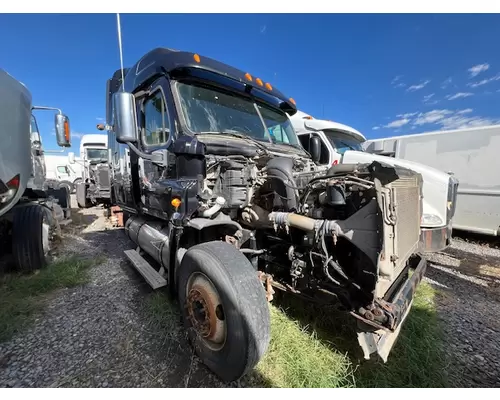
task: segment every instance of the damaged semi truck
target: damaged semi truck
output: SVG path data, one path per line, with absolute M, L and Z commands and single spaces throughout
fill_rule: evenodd
M 422 208 L 422 176 L 409 169 L 376 161 L 367 163 L 335 165 L 327 170 L 317 165 L 301 145 L 288 117 L 297 111 L 294 101 L 261 79 L 215 60 L 188 52 L 157 48 L 144 55 L 133 67 L 117 71 L 107 82 L 107 124 L 112 171 L 111 182 L 113 200 L 126 213 L 125 232 L 138 248 L 124 251 L 131 263 L 154 289 L 166 286 L 177 297 L 191 342 L 202 361 L 223 380 L 235 380 L 252 370 L 266 351 L 270 338 L 270 315 L 267 301 L 276 289 L 302 296 L 307 301 L 328 295 L 357 320 L 357 336 L 366 358 L 377 353 L 385 362 L 411 306 L 415 291 L 426 269 L 426 260 L 418 254 Z
M 15 266 L 19 270 L 29 272 L 46 266 L 50 258 L 51 239 L 59 233 L 60 226 L 71 221 L 70 216 L 70 194 L 66 186 L 57 187 L 57 183 L 46 179 L 46 169 L 41 138 L 33 111 L 40 110 L 57 111 L 55 118 L 55 126 L 57 142 L 60 147 L 70 147 L 70 130 L 68 118 L 57 108 L 32 106 L 32 95 L 28 89 L 4 70 L 0 70 L 0 133 L 2 140 L 0 148 L 0 252 L 2 256 L 11 255 Z
M 103 134 L 87 134 L 82 137 L 80 143 L 80 152 L 79 156 L 80 160 L 76 160 L 73 152 L 68 153 L 68 160 L 70 164 L 79 163 L 82 167 L 82 180 L 76 184 L 76 197 L 79 208 L 86 208 L 102 204 L 109 209 L 110 201 L 110 174 L 108 162 L 108 136 Z

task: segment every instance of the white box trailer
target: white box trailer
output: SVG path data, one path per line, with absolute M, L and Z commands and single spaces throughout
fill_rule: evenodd
M 454 175 L 459 181 L 456 209 L 452 225 L 454 229 L 495 236 L 499 236 L 500 215 L 500 125 L 445 131 L 440 131 L 368 140 L 363 145 L 365 151 L 375 154 L 384 155 L 421 163 Z

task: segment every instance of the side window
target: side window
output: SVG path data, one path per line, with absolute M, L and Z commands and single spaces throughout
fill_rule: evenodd
M 153 94 L 153 96 L 146 100 L 144 104 L 144 141 L 146 145 L 158 145 L 165 144 L 168 140 L 170 133 L 170 131 L 167 110 L 163 94 L 160 89 Z
M 64 166 L 58 166 L 57 169 L 59 173 L 67 173 L 66 167 Z

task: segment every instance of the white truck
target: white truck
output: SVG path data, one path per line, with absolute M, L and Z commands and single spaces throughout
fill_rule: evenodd
M 59 187 L 45 177 L 46 170 L 43 147 L 41 138 L 33 111 L 38 110 L 56 111 L 55 124 L 57 142 L 60 147 L 70 147 L 70 131 L 68 118 L 57 108 L 32 106 L 32 96 L 27 87 L 0 68 L 0 136 L 2 140 L 0 148 L 0 255 L 11 256 L 15 268 L 27 273 L 46 266 L 50 258 L 51 238 L 57 235 L 61 225 L 70 222 L 70 194 L 65 187 Z
M 76 185 L 76 197 L 79 208 L 85 208 L 100 204 L 109 205 L 111 193 L 110 190 L 110 184 L 108 152 L 108 136 L 103 134 L 89 134 L 82 137 L 80 143 L 80 161 L 77 161 L 73 152 L 68 153 L 68 158 L 70 165 L 79 164 L 83 167 L 82 181 Z
M 374 161 L 378 161 L 407 168 L 421 174 L 423 178 L 423 214 L 421 220 L 421 229 L 420 250 L 424 252 L 434 252 L 443 250 L 451 244 L 452 221 L 454 213 L 457 194 L 458 180 L 454 177 L 440 170 L 418 163 L 399 158 L 395 160 L 381 155 L 372 154 L 363 150 L 363 144 L 366 140 L 363 134 L 349 126 L 331 121 L 315 119 L 306 113 L 300 111 L 290 118 L 302 144 L 306 150 L 310 151 L 312 146 L 319 146 L 319 158 L 317 162 L 327 168 L 339 164 L 369 163 Z
M 500 169 L 500 125 L 414 134 L 365 141 L 363 145 L 365 151 L 372 153 L 420 163 L 454 175 L 460 182 L 453 225 L 454 229 L 492 236 L 500 236 Z
M 67 156 L 59 155 L 50 155 L 45 154 L 46 174 L 47 179 L 55 180 L 61 185 L 65 185 L 72 194 L 74 192 L 78 183 L 82 182 L 82 178 L 83 170 L 79 159 L 75 159 L 75 164 L 70 164 Z

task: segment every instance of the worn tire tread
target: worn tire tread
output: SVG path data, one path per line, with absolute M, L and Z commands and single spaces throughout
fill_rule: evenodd
M 44 212 L 43 207 L 35 203 L 17 208 L 14 212 L 12 232 L 12 247 L 14 260 L 17 268 L 23 272 L 31 272 L 35 270 L 46 266 L 47 261 L 43 253 L 42 234 L 42 227 Z
M 237 305 L 239 312 L 247 323 L 247 332 L 245 332 L 246 358 L 240 365 L 229 365 L 228 368 L 221 367 L 221 371 L 215 371 L 223 380 L 230 381 L 238 379 L 252 370 L 267 350 L 270 339 L 270 319 L 269 306 L 267 302 L 264 288 L 250 262 L 240 251 L 230 244 L 219 241 L 201 243 L 189 249 L 184 256 L 183 262 L 186 257 L 199 257 L 206 262 L 208 257 L 221 265 L 228 284 L 227 290 L 232 290 L 237 300 Z M 181 262 L 179 278 L 183 275 Z

